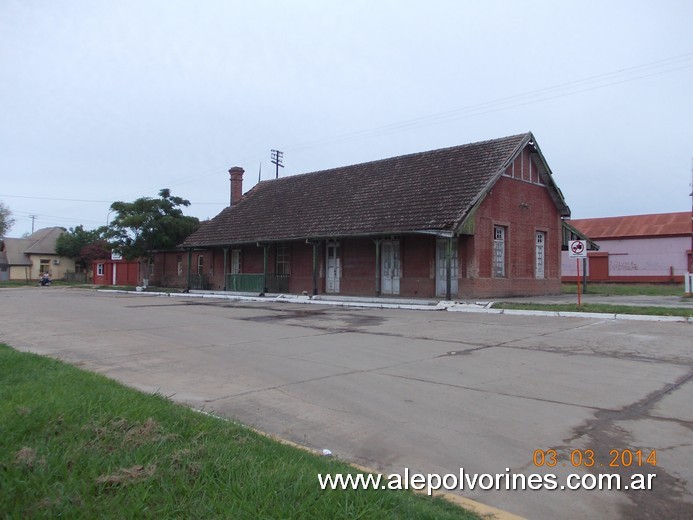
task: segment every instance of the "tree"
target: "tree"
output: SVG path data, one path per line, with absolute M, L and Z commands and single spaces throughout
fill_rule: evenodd
M 94 230 L 84 230 L 83 226 L 80 225 L 75 228 L 71 228 L 68 232 L 61 234 L 56 241 L 56 253 L 61 256 L 74 259 L 77 265 L 87 270 L 95 259 L 110 257 L 110 252 L 107 241 L 103 238 L 104 227 Z
M 151 261 L 153 252 L 157 250 L 167 250 L 175 248 L 189 235 L 199 227 L 199 220 L 194 217 L 184 215 L 181 207 L 186 207 L 190 205 L 189 201 L 180 197 L 172 196 L 169 189 L 162 189 L 159 193 L 159 198 L 155 199 L 145 197 L 139 198 L 132 202 L 114 202 L 111 206 L 111 210 L 117 213 L 111 221 L 104 234 L 113 250 L 123 255 L 123 257 L 130 260 L 140 258 L 147 263 Z
M 11 211 L 4 203 L 0 202 L 0 237 L 4 236 L 11 228 L 15 222 L 11 215 Z

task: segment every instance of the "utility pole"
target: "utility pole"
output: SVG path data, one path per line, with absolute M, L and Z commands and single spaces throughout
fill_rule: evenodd
M 271 151 L 271 161 L 276 167 L 276 177 L 278 180 L 278 172 L 280 167 L 285 167 L 282 163 L 283 157 L 283 152 L 273 149 Z
M 692 198 L 691 223 L 691 249 L 688 255 L 688 271 L 685 277 L 684 283 L 685 291 L 686 295 L 693 295 L 693 158 L 692 161 L 692 172 L 691 191 L 690 195 Z
M 35 219 L 38 217 L 35 215 L 29 215 L 29 219 L 30 217 L 32 221 L 32 235 L 34 232 L 34 227 Z
M 692 160 L 692 165 L 691 169 L 692 175 L 691 187 L 691 191 L 690 195 L 692 199 L 691 224 L 691 254 L 689 262 L 689 273 L 693 274 L 693 158 Z

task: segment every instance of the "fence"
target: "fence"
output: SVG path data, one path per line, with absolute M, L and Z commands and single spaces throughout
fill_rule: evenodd
M 265 292 L 263 286 L 266 278 L 266 292 L 273 293 L 284 293 L 288 292 L 289 280 L 289 275 L 270 274 L 264 275 L 262 273 L 252 274 L 230 274 L 226 275 L 226 290 L 236 292 L 240 292 L 261 293 Z
M 202 274 L 190 274 L 190 289 L 197 290 L 206 290 L 208 287 L 206 276 Z
M 64 275 L 64 280 L 68 282 L 83 283 L 87 282 L 87 273 L 79 273 L 67 271 Z

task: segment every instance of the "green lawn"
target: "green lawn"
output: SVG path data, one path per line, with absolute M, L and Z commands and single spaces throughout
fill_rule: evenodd
M 634 284 L 599 283 L 587 283 L 587 294 L 610 296 L 633 296 L 637 295 L 650 296 L 684 296 L 684 288 L 683 284 Z M 577 285 L 574 283 L 562 283 L 562 294 L 577 294 Z
M 0 289 L 2 288 L 25 287 L 30 286 L 28 287 L 38 286 L 38 280 L 13 280 L 9 281 L 4 281 L 0 282 Z M 51 285 L 56 286 L 67 286 L 82 287 L 87 285 L 80 282 L 70 282 L 58 279 L 51 280 Z
M 654 307 L 646 306 L 634 306 L 603 304 L 583 304 L 579 306 L 576 304 L 549 304 L 498 302 L 493 305 L 493 309 L 532 310 L 559 311 L 568 312 L 585 312 L 615 314 L 628 314 L 645 315 L 668 316 L 693 317 L 693 309 L 683 308 Z
M 322 491 L 318 486 L 317 473 L 357 472 L 337 459 L 322 457 L 276 442 L 238 424 L 211 417 L 174 404 L 162 396 L 143 394 L 106 378 L 45 357 L 15 351 L 0 344 L 0 503 L 4 518 L 211 518 L 258 519 L 301 518 L 330 519 L 385 518 L 442 519 L 479 518 L 446 501 L 406 492 L 379 490 Z

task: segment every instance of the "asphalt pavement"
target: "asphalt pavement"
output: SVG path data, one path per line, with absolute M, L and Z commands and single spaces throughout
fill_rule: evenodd
M 630 321 L 591 316 L 572 318 L 474 312 L 445 312 L 447 305 L 411 301 L 412 308 L 370 308 L 345 306 L 346 301 L 306 305 L 290 298 L 226 300 L 214 295 L 165 296 L 59 288 L 0 289 L 0 340 L 18 349 L 53 356 L 120 381 L 145 392 L 157 392 L 187 405 L 226 417 L 315 450 L 329 449 L 338 458 L 384 472 L 459 473 L 528 475 L 554 473 L 562 480 L 570 473 L 582 476 L 616 473 L 626 479 L 635 474 L 656 474 L 652 490 L 544 490 L 464 489 L 455 493 L 527 518 L 566 520 L 589 518 L 618 519 L 666 518 L 676 520 L 693 518 L 693 348 L 691 323 Z M 627 451 L 657 454 L 656 466 L 647 463 L 611 466 L 613 455 Z M 558 459 L 556 467 L 538 464 L 537 451 L 554 450 Z M 591 451 L 596 463 L 591 467 L 575 464 L 575 454 L 587 456 Z

